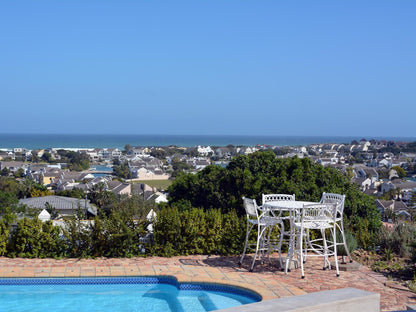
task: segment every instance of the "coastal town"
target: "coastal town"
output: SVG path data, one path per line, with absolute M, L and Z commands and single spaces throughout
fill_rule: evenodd
M 162 147 L 134 147 L 127 143 L 124 149 L 112 148 L 78 149 L 46 149 L 30 150 L 20 147 L 0 151 L 0 172 L 2 176 L 12 176 L 23 179 L 29 179 L 46 187 L 53 194 L 58 192 L 79 189 L 86 193 L 96 190 L 97 186 L 118 196 L 140 195 L 144 200 L 157 204 L 168 201 L 167 186 L 180 172 L 195 173 L 210 165 L 226 166 L 232 158 L 238 155 L 248 155 L 257 151 L 272 150 L 278 158 L 308 158 L 315 163 L 327 167 L 333 167 L 349 178 L 351 182 L 357 184 L 361 192 L 375 197 L 377 207 L 381 213 L 383 221 L 392 222 L 398 219 L 410 220 L 415 203 L 416 185 L 416 143 L 363 139 L 345 144 L 312 144 L 305 146 L 273 146 L 267 145 L 245 146 L 236 146 L 230 145 L 221 147 L 207 146 L 185 147 L 170 146 Z M 74 155 L 84 162 L 84 168 L 77 168 L 65 162 L 67 153 Z M 151 186 L 150 181 L 168 181 L 160 186 Z M 29 204 L 35 200 L 21 199 L 22 203 Z M 60 209 L 64 215 L 73 210 Z M 95 209 L 88 210 L 94 213 Z

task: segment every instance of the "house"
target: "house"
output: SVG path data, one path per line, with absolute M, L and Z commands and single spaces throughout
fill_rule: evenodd
M 215 154 L 214 153 L 214 152 L 211 148 L 210 146 L 198 146 L 197 149 L 198 153 L 203 156 L 207 156 Z
M 90 180 L 94 179 L 94 175 L 87 173 L 81 173 L 73 171 L 65 170 L 57 180 L 54 180 L 56 190 L 69 190 L 74 188 L 78 188 L 87 189 L 82 186 L 79 185 L 86 185 L 82 183 L 79 182 L 85 180 Z
M 381 167 L 391 168 L 392 166 L 392 160 L 390 159 L 382 159 L 382 160 L 378 162 L 378 166 Z
M 170 175 L 165 173 L 159 168 L 156 168 L 159 170 L 152 171 L 143 167 L 139 168 L 135 167 L 137 168 L 131 168 L 130 170 L 132 177 L 133 178 L 141 180 L 168 180 L 170 177 Z
M 248 155 L 257 151 L 257 148 L 255 147 L 237 147 L 236 149 L 236 153 L 240 155 Z
M 126 195 L 130 196 L 131 194 L 131 184 L 127 183 L 123 183 L 119 181 L 115 180 L 113 181 L 108 181 L 107 184 L 109 191 L 113 192 L 116 195 Z
M 373 184 L 379 181 L 379 175 L 377 171 L 373 168 L 370 168 L 366 166 L 360 165 L 354 165 L 354 173 L 356 177 L 363 178 L 369 178 Z
M 367 178 L 355 177 L 353 178 L 352 178 L 351 182 L 357 184 L 360 190 L 364 192 L 365 191 L 370 188 L 372 184 L 371 179 Z
M 194 157 L 196 158 L 188 159 L 186 162 L 188 165 L 193 167 L 197 170 L 201 170 L 205 168 L 206 166 L 210 165 L 210 163 L 208 159 L 200 157 Z
M 20 205 L 25 205 L 31 208 L 42 210 L 46 208 L 47 205 L 49 205 L 56 209 L 61 216 L 72 216 L 76 214 L 78 209 L 82 209 L 88 214 L 93 216 L 97 215 L 97 209 L 94 205 L 90 204 L 88 200 L 84 199 L 80 199 L 60 196 L 53 196 L 36 197 L 23 199 L 19 200 Z
M 0 150 L 0 160 L 7 159 L 14 159 L 14 156 L 13 152 L 5 150 Z
M 12 173 L 14 173 L 18 171 L 19 169 L 23 169 L 25 173 L 28 166 L 28 165 L 23 162 L 19 161 L 1 161 L 0 164 L 0 171 L 6 168 Z
M 99 158 L 98 152 L 101 150 L 97 148 L 95 149 L 87 150 L 83 150 L 79 152 L 89 155 L 90 160 L 95 161 L 99 161 L 100 156 Z
M 323 166 L 333 165 L 338 163 L 338 159 L 335 157 L 331 157 L 333 158 L 320 158 L 318 159 L 318 163 L 322 165 Z
M 167 195 L 165 193 L 157 192 L 155 194 L 156 198 L 155 196 L 155 203 L 157 203 L 158 204 L 164 202 L 162 203 L 166 203 L 168 202 Z
M 53 184 L 57 182 L 61 176 L 64 170 L 51 168 L 46 168 L 45 171 L 40 173 L 40 180 L 41 184 L 48 186 Z
M 140 184 L 134 184 L 133 187 L 133 193 L 143 197 L 144 200 L 148 200 L 152 198 L 155 192 L 155 191 L 153 188 L 146 184 L 138 183 Z
M 138 156 L 136 155 L 129 160 L 129 166 L 131 169 L 134 168 L 145 168 L 150 170 L 154 170 L 163 166 L 163 162 L 159 159 L 151 156 L 145 155 L 147 156 Z
M 407 206 L 403 201 L 399 200 L 392 200 L 388 201 L 377 199 L 376 200 L 376 205 L 379 210 L 384 218 L 388 217 L 392 212 L 396 216 L 400 216 L 406 220 L 410 218 L 410 214 L 409 210 Z
M 406 201 L 410 200 L 412 196 L 412 192 L 415 192 L 416 190 L 416 182 L 406 180 L 396 179 L 392 181 L 392 183 L 394 186 L 394 188 L 399 188 L 402 194 L 402 200 Z
M 48 213 L 46 209 L 44 209 L 39 213 L 38 218 L 39 220 L 43 221 L 47 221 L 51 219 L 51 215 Z
M 395 185 L 390 181 L 386 182 L 383 182 L 381 185 L 381 193 L 384 193 L 389 192 L 389 191 L 394 189 L 395 187 Z
M 232 150 L 230 148 L 226 147 L 220 147 L 216 149 L 215 153 L 219 158 L 223 158 L 227 159 L 231 158 L 232 154 Z
M 130 150 L 129 150 L 127 154 L 127 155 L 134 156 L 144 156 L 150 153 L 147 153 L 147 148 L 134 148 Z
M 109 148 L 108 150 L 110 154 L 110 158 L 112 159 L 116 159 L 120 158 L 121 154 L 122 156 L 122 151 L 117 148 Z

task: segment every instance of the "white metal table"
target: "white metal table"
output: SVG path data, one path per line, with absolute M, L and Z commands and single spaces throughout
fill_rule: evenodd
M 270 201 L 263 204 L 262 208 L 270 211 L 273 216 L 282 220 L 287 219 L 289 220 L 290 227 L 289 232 L 289 237 L 288 252 L 285 263 L 285 273 L 287 273 L 289 267 L 295 251 L 295 228 L 294 223 L 296 214 L 301 213 L 302 209 L 305 205 L 317 204 L 317 202 L 299 201 L 287 201 Z M 280 234 L 283 235 L 283 233 Z

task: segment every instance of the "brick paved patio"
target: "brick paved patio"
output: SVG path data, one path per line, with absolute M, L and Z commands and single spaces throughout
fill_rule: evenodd
M 386 286 L 387 278 L 380 274 L 373 272 L 367 267 L 361 266 L 357 271 L 342 271 L 340 277 L 336 277 L 335 271 L 323 271 L 321 267 L 321 260 L 311 258 L 306 264 L 305 279 L 300 279 L 300 270 L 296 269 L 286 274 L 273 265 L 259 263 L 252 272 L 247 271 L 251 258 L 247 257 L 241 268 L 237 265 L 239 257 L 199 256 L 182 257 L 162 258 L 158 257 L 119 259 L 66 259 L 62 260 L 48 259 L 11 259 L 0 256 L 0 277 L 69 277 L 161 275 L 175 276 L 179 282 L 185 281 L 192 282 L 212 282 L 233 285 L 251 289 L 262 295 L 265 300 L 275 298 L 299 295 L 311 292 L 349 287 L 380 293 L 381 294 L 381 311 L 404 310 L 407 304 L 416 304 L 416 293 L 397 289 Z M 276 264 L 277 260 L 272 258 L 272 262 Z

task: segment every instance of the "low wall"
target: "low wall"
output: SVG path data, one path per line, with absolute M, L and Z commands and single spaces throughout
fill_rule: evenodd
M 358 311 L 373 312 L 380 312 L 380 294 L 361 290 L 353 288 L 346 288 L 342 289 L 326 291 L 311 293 L 304 295 L 269 300 L 226 309 L 217 310 L 223 312 L 284 312 L 288 311 L 293 312 L 320 311 L 329 312 L 354 312 Z

